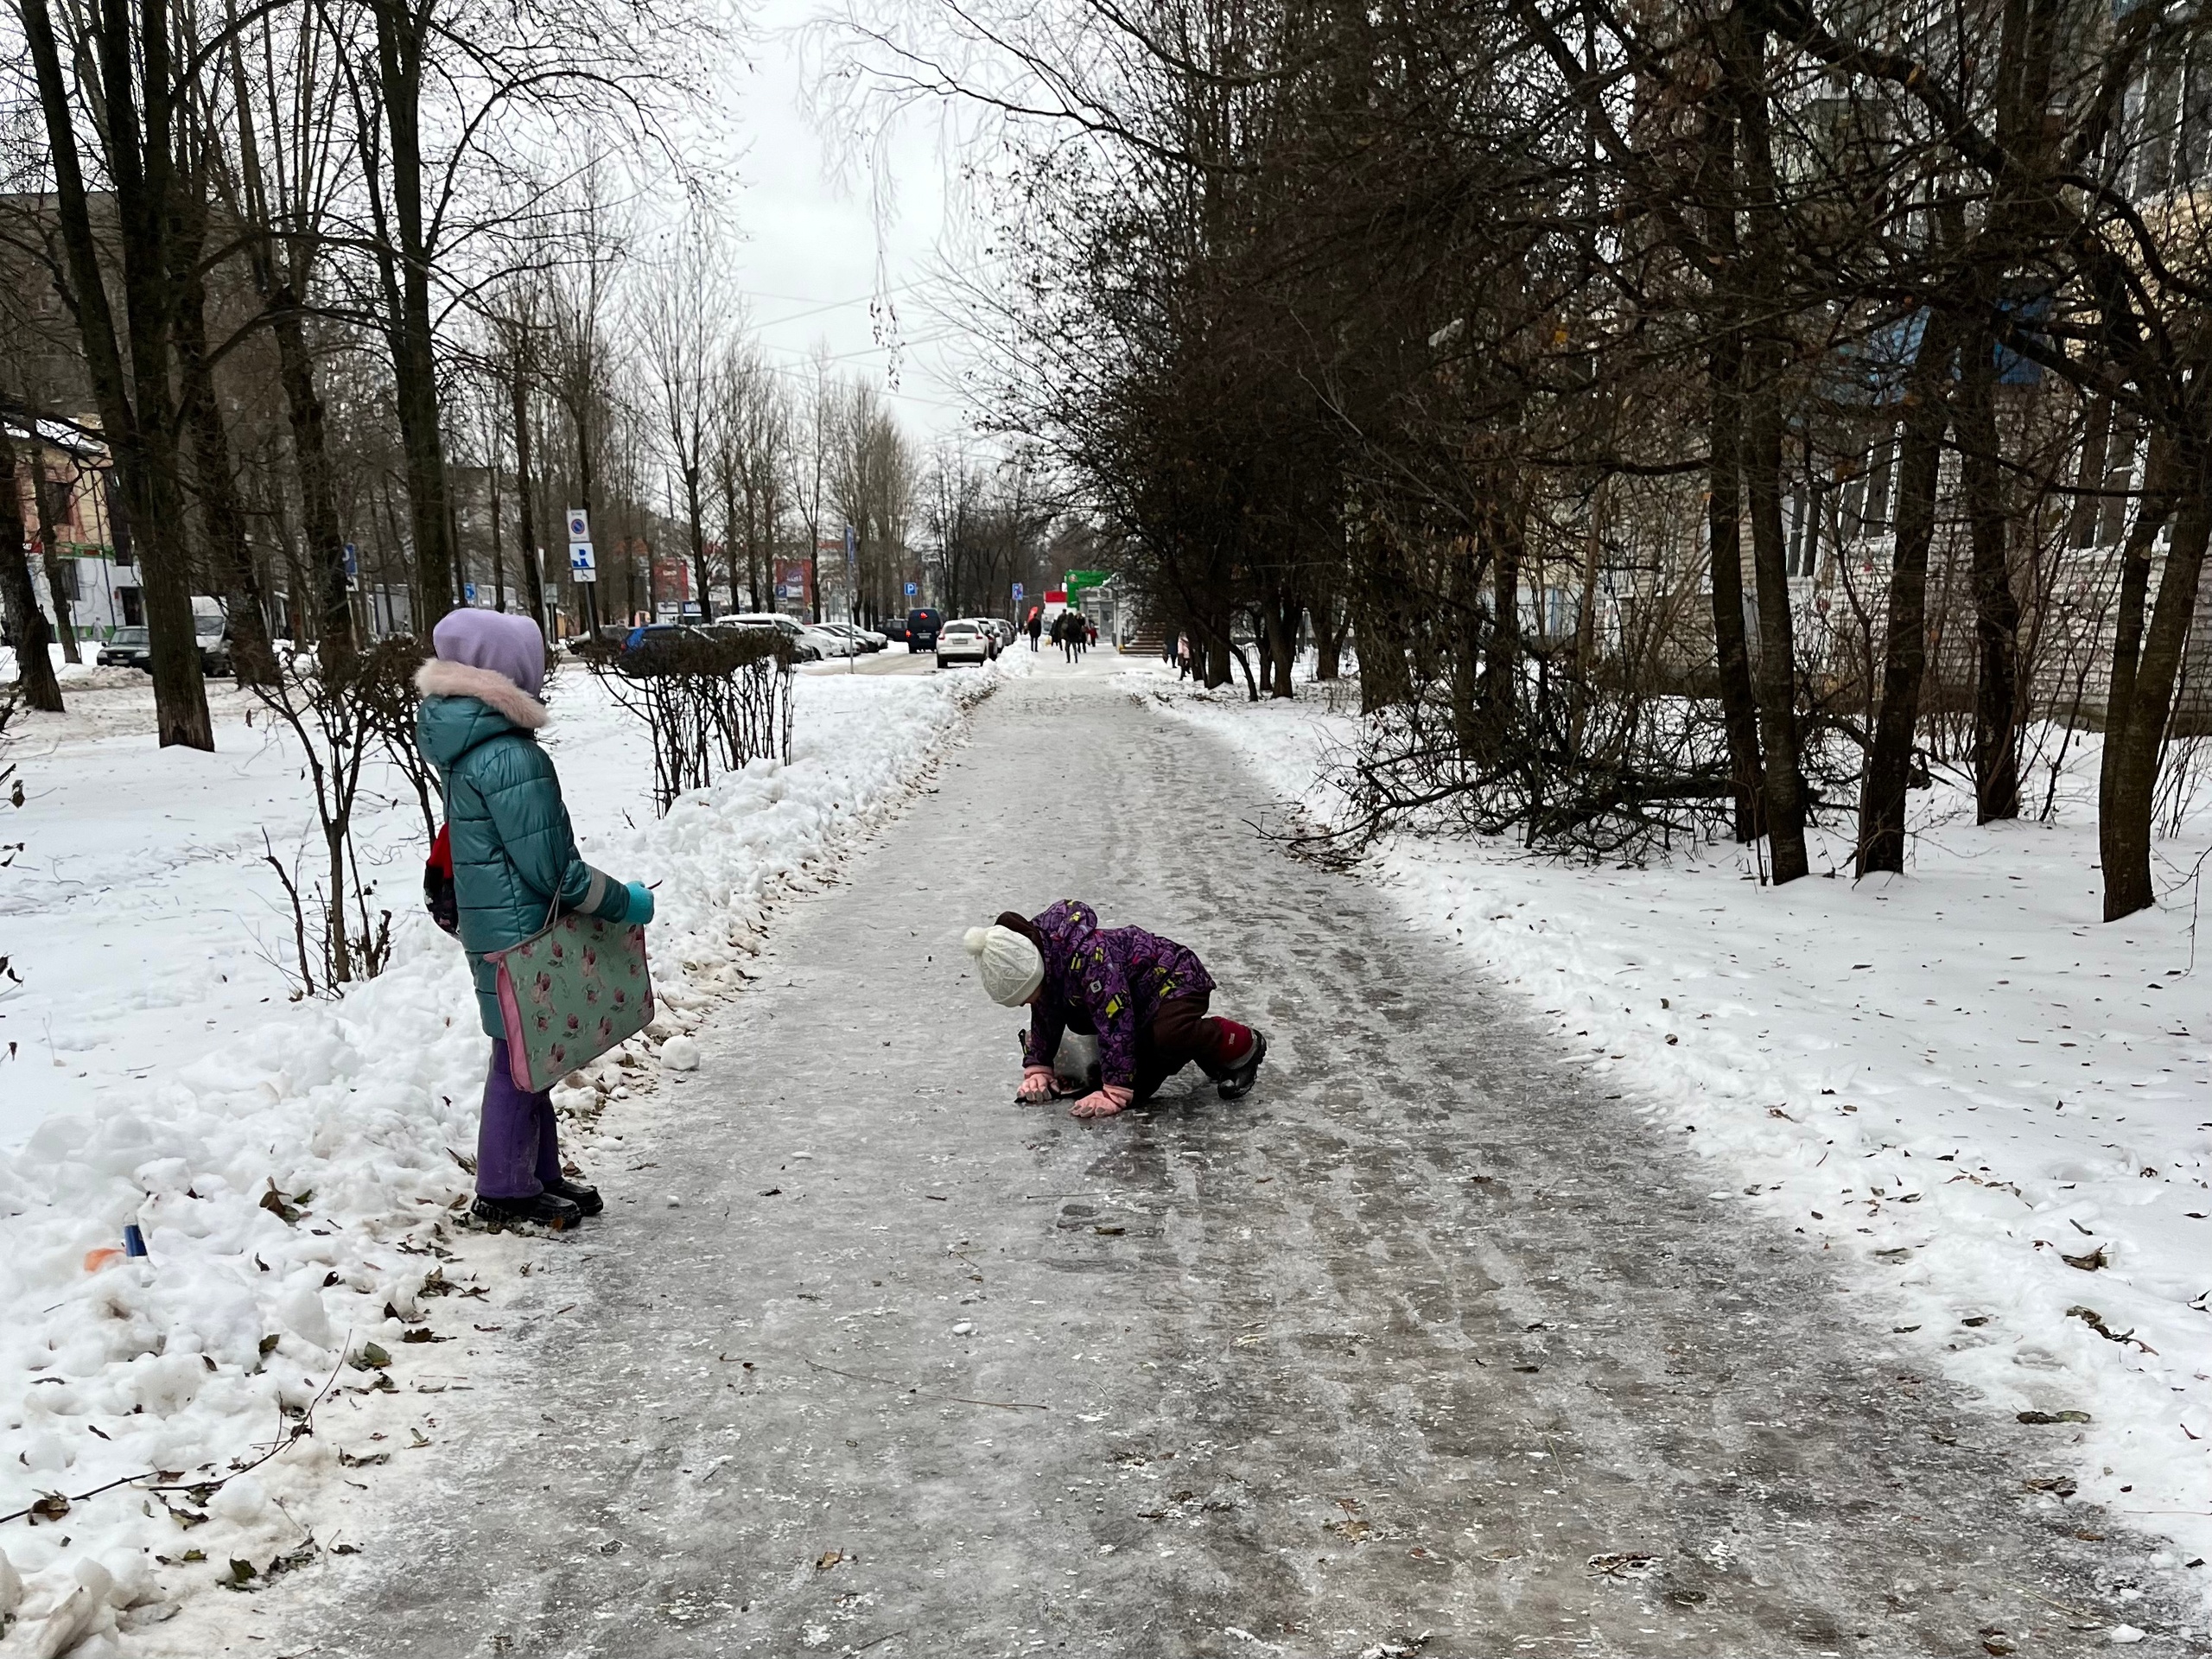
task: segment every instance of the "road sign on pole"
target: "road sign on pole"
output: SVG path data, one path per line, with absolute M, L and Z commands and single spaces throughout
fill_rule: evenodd
M 596 582 L 595 556 L 591 538 L 587 512 L 580 507 L 568 510 L 567 519 L 571 580 L 576 583 L 592 584 Z
M 918 584 L 912 582 L 904 583 L 904 594 L 910 599 L 918 595 Z
M 344 567 L 346 583 L 349 590 L 359 589 L 359 566 L 357 544 L 349 542 L 344 544 Z

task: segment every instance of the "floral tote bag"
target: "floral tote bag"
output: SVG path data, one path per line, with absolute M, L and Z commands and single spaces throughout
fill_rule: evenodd
M 543 930 L 517 944 L 485 956 L 497 968 L 497 997 L 501 1010 L 512 1077 L 518 1088 L 534 1093 L 609 1051 L 650 1024 L 655 1014 L 642 925 L 613 923 L 573 913 L 553 919 Z

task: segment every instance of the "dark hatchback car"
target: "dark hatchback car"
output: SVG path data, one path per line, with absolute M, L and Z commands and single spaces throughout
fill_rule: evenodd
M 909 652 L 934 652 L 943 621 L 941 611 L 931 608 L 911 609 L 906 619 L 905 637 Z
M 100 648 L 98 657 L 98 665 L 124 667 L 150 671 L 149 629 L 142 626 L 118 627 L 108 642 Z
M 233 671 L 232 640 L 227 623 L 221 615 L 195 614 L 195 640 L 204 676 L 228 677 Z M 118 627 L 111 639 L 99 649 L 97 661 L 99 666 L 123 666 L 150 673 L 152 663 L 149 628 L 143 625 Z
M 887 642 L 903 642 L 906 637 L 906 622 L 902 617 L 887 617 L 877 625 L 878 629 L 885 637 Z

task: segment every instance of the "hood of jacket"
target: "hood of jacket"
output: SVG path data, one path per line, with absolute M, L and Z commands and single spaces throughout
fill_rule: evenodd
M 486 741 L 510 732 L 531 733 L 545 726 L 550 716 L 544 706 L 497 672 L 434 659 L 423 664 L 416 676 L 416 686 L 423 699 L 417 716 L 417 743 L 424 756 L 441 768 L 450 768 L 460 757 Z

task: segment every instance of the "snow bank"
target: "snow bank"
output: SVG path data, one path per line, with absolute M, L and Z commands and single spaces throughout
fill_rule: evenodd
M 48 651 L 58 681 L 65 690 L 75 686 L 126 683 L 126 677 L 135 677 L 140 683 L 149 683 L 144 676 L 131 669 L 100 669 L 95 662 L 101 645 L 98 640 L 87 638 L 79 639 L 79 650 L 81 661 L 73 664 L 67 661 L 62 646 L 57 642 L 49 645 Z M 18 679 L 17 656 L 13 645 L 0 645 L 0 686 Z
M 499 1241 L 456 1232 L 486 1050 L 463 960 L 414 898 L 422 833 L 411 802 L 395 801 L 368 829 L 395 849 L 395 950 L 390 970 L 337 1003 L 287 1004 L 277 969 L 240 950 L 227 960 L 247 1001 L 210 995 L 207 932 L 252 888 L 259 818 L 296 757 L 238 727 L 215 756 L 155 755 L 139 737 L 48 751 L 36 770 L 60 781 L 24 831 L 32 849 L 0 881 L 0 919 L 78 938 L 80 961 L 24 965 L 77 978 L 48 1010 L 60 1015 L 94 990 L 180 1033 L 215 1011 L 203 1039 L 123 1079 L 22 1052 L 0 1065 L 0 1091 L 26 1068 L 60 1071 L 69 1084 L 0 1159 L 0 1624 L 18 1624 L 0 1654 L 50 1654 L 172 1611 L 178 1596 L 223 1577 L 252 1584 L 293 1564 L 335 1482 L 385 1479 L 390 1460 L 435 1439 L 434 1394 L 465 1384 L 467 1314 L 488 1312 L 476 1269 L 499 1259 Z M 651 818 L 643 732 L 582 673 L 560 678 L 550 735 L 587 856 L 624 877 L 658 883 L 652 943 L 664 1014 L 656 1028 L 556 1099 L 571 1112 L 641 1087 L 715 996 L 736 987 L 772 901 L 898 801 L 972 704 L 1001 674 L 810 677 L 800 687 L 793 757 L 758 763 Z M 182 803 L 188 843 L 147 774 L 194 769 L 214 783 Z M 141 1230 L 149 1255 L 122 1254 L 127 1224 Z
M 2088 1421 L 2022 1419 L 2021 1442 L 2078 1482 L 2078 1495 L 2182 1546 L 2183 1560 L 2212 1555 L 2212 1018 L 2196 967 L 2196 868 L 2212 842 L 2212 813 L 2199 810 L 2157 853 L 2170 891 L 2158 910 L 2102 925 L 2094 815 L 2095 744 L 2072 751 L 2055 822 L 1974 827 L 1972 799 L 1948 785 L 1915 797 L 1910 874 L 1852 882 L 1847 836 L 1816 840 L 1814 879 L 1766 888 L 1744 852 L 1723 843 L 1648 869 L 1590 869 L 1530 860 L 1498 842 L 1401 839 L 1378 850 L 1367 874 L 1392 891 L 1411 924 L 1476 954 L 1581 1061 L 1713 1165 L 1712 1203 L 1755 1205 L 1884 1291 L 1893 1323 L 1939 1368 L 2005 1414 L 2086 1413 Z M 1305 687 L 1296 702 L 1252 704 L 1147 675 L 1131 678 L 1136 694 L 1230 741 L 1280 798 L 1325 817 L 1339 802 L 1321 779 L 1326 750 L 1355 736 L 1357 722 Z

